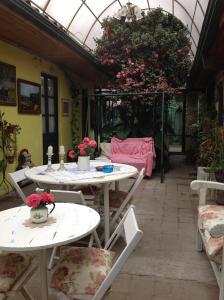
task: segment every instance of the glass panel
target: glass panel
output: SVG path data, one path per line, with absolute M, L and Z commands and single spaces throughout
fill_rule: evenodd
M 199 30 L 200 32 L 201 30 L 204 18 L 204 16 L 201 9 L 199 5 L 197 5 L 195 14 L 194 21 L 196 25 Z
M 43 115 L 42 120 L 42 132 L 45 133 L 46 133 L 46 123 L 45 125 L 46 121 L 45 123 L 45 118 Z
M 50 114 L 54 114 L 55 112 L 54 103 L 54 99 L 52 98 L 48 98 L 48 113 Z
M 114 4 L 107 8 L 107 10 L 101 14 L 101 16 L 99 18 L 101 21 L 107 17 L 110 16 L 114 16 L 121 7 L 118 2 L 115 2 Z
M 69 29 L 75 36 L 77 35 L 79 39 L 83 42 L 92 24 L 95 20 L 95 18 L 86 6 L 82 6 L 82 7 L 78 13 L 74 20 L 69 28 Z
M 195 57 L 196 51 L 197 50 L 196 47 L 192 41 L 191 49 Z
M 183 0 L 178 0 L 178 1 L 187 11 L 191 17 L 192 19 L 193 17 L 196 3 L 196 0 L 189 0 L 191 1 L 187 0 L 189 1 Z
M 113 2 L 112 0 L 97 1 L 93 0 L 86 0 L 86 2 L 85 2 L 88 6 L 93 12 L 97 17 L 101 14 L 103 10 Z M 120 9 L 120 4 L 119 7 Z
M 92 29 L 85 43 L 89 48 L 94 49 L 96 45 L 94 38 L 98 38 L 102 35 L 102 31 L 101 26 L 99 22 L 97 22 Z
M 168 12 L 172 13 L 172 0 L 151 0 L 149 1 L 150 7 L 151 8 L 161 7 L 164 10 Z
M 209 0 L 199 0 L 201 1 L 198 0 L 198 3 L 199 1 L 201 5 L 204 12 L 205 14 L 208 4 Z
M 54 133 L 55 131 L 55 117 L 50 116 L 49 119 L 49 133 Z
M 67 27 L 72 19 L 76 12 L 79 8 L 82 3 L 82 1 L 80 0 L 75 0 L 77 1 L 71 0 L 66 0 L 66 6 L 64 1 L 58 0 L 53 0 L 55 1 L 51 1 L 46 10 L 47 13 L 49 14 L 60 23 L 64 26 Z
M 45 114 L 45 98 L 43 97 L 41 97 L 41 113 L 44 114 Z
M 186 11 L 178 4 L 175 1 L 174 6 L 174 14 L 177 18 L 181 20 L 184 25 L 188 27 L 188 28 L 190 32 L 191 25 L 192 21 L 191 23 L 191 18 L 187 15 Z
M 31 1 L 33 2 L 39 6 L 39 7 L 43 9 L 45 6 L 47 2 L 47 0 L 35 0 Z
M 192 30 L 191 34 L 197 46 L 199 39 L 199 35 L 197 31 L 195 26 L 193 24 L 192 29 Z
M 52 79 L 48 79 L 48 84 L 47 82 L 48 86 L 48 96 L 54 96 L 54 81 Z

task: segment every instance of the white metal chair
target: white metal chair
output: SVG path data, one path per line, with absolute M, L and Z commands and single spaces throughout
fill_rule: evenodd
M 121 205 L 117 208 L 114 209 L 112 203 L 110 203 L 110 210 L 111 208 L 114 212 L 112 215 L 111 226 L 114 226 L 127 208 L 131 201 L 134 194 L 144 177 L 144 173 L 145 169 L 143 167 L 139 173 L 137 178 L 135 182 L 132 185 L 126 195 L 124 199 L 122 199 Z M 114 191 L 116 196 L 116 192 L 119 196 L 119 191 Z
M 51 281 L 51 288 L 55 291 L 60 292 L 60 299 L 85 299 L 100 300 L 110 287 L 113 281 L 123 267 L 125 263 L 141 239 L 143 233 L 138 227 L 134 211 L 134 206 L 130 206 L 109 240 L 103 249 L 95 248 L 90 248 L 70 247 L 65 250 L 53 275 Z M 114 256 L 114 252 L 111 251 L 119 237 L 123 237 L 124 235 L 125 246 L 123 250 L 117 258 L 115 262 L 111 265 L 112 260 Z
M 224 191 L 224 184 L 217 182 L 200 180 L 196 180 L 191 182 L 191 188 L 199 192 L 199 206 L 197 234 L 197 250 L 200 251 L 205 250 L 214 272 L 220 291 L 219 296 L 219 300 L 224 300 L 224 205 L 206 205 L 206 198 L 208 190 L 220 190 Z
M 87 204 L 81 191 L 76 191 L 56 190 L 50 190 L 50 192 L 54 195 L 55 201 L 55 202 L 74 203 L 83 205 L 87 206 Z M 92 233 L 88 245 L 90 248 L 93 244 L 93 240 L 95 239 L 96 245 L 101 248 L 102 246 L 97 233 L 96 230 Z M 55 259 L 59 259 L 58 255 L 57 257 L 56 255 L 57 247 L 54 247 L 52 251 L 52 252 L 48 266 L 48 270 L 51 270 L 54 260 Z M 38 188 L 36 188 L 36 192 L 39 193 L 44 192 L 44 189 Z
M 0 300 L 6 300 L 8 297 L 17 295 L 18 292 L 21 293 L 25 300 L 29 300 L 27 299 L 33 300 L 31 295 L 26 288 L 25 285 L 31 277 L 37 268 L 37 264 L 33 263 L 34 258 L 29 255 L 17 253 L 10 253 L 2 252 L 0 255 Z M 13 273 L 13 278 L 12 276 Z
M 19 170 L 8 174 L 11 180 L 12 184 L 15 189 L 15 190 L 19 196 L 20 196 L 24 203 L 26 203 L 26 197 L 24 193 L 19 185 L 19 183 L 25 180 L 29 180 L 25 177 L 25 173 L 26 169 L 25 168 L 20 170 Z

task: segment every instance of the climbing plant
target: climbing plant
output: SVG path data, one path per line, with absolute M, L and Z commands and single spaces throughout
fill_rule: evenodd
M 127 92 L 134 91 L 159 91 L 174 92 L 176 88 L 184 86 L 191 65 L 190 46 L 188 31 L 181 21 L 171 14 L 165 13 L 159 8 L 146 13 L 142 19 L 127 23 L 124 18 L 120 20 L 113 18 L 108 18 L 103 21 L 103 34 L 101 38 L 96 40 L 96 54 L 107 69 L 110 77 L 107 87 Z M 134 100 L 142 97 L 133 97 Z

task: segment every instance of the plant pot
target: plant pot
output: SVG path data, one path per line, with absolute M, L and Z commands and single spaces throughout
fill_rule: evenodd
M 81 171 L 86 171 L 90 169 L 90 156 L 79 156 L 78 159 L 77 166 L 78 164 L 78 169 Z

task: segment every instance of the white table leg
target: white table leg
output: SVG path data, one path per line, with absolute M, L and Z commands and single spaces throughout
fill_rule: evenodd
M 115 191 L 118 192 L 119 190 L 119 181 L 115 181 Z
M 109 183 L 105 183 L 103 184 L 104 198 L 104 222 L 105 240 L 105 245 L 109 239 L 110 235 L 110 225 L 109 204 Z
M 41 250 L 40 251 L 40 267 L 41 285 L 41 300 L 48 300 L 48 290 L 47 273 L 46 255 L 46 251 L 47 250 L 43 249 Z

